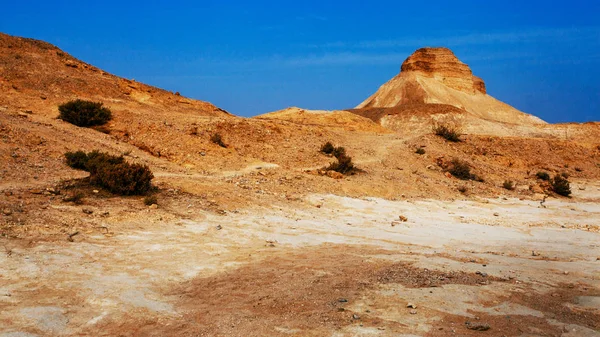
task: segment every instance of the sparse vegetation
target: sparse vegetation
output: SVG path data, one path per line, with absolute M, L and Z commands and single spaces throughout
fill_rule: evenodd
M 150 196 L 146 196 L 143 201 L 146 206 L 150 206 L 154 204 L 158 204 L 158 200 L 156 196 L 157 195 L 148 195 Z
M 421 155 L 425 154 L 426 152 L 424 148 L 419 147 L 419 148 L 416 149 L 415 153 Z
M 211 135 L 211 142 L 220 146 L 224 148 L 227 148 L 227 146 L 224 142 L 220 133 L 215 133 Z
M 121 195 L 137 195 L 147 193 L 151 188 L 151 181 L 153 178 L 153 174 L 147 166 L 139 164 L 133 164 L 126 162 L 122 156 L 115 156 L 97 151 L 86 153 L 82 151 L 64 153 L 67 163 L 70 167 L 86 171 L 90 173 L 89 180 L 91 184 L 104 188 L 113 193 Z
M 320 152 L 324 154 L 330 155 L 333 154 L 333 153 L 335 149 L 334 145 L 330 142 L 329 141 L 327 142 L 321 146 Z
M 515 189 L 515 185 L 513 181 L 509 180 L 505 180 L 503 183 L 503 188 L 507 190 L 513 190 Z
M 351 157 L 346 155 L 347 154 L 343 154 L 341 155 L 336 157 L 337 161 L 330 164 L 326 169 L 327 170 L 331 170 L 347 175 L 347 174 L 351 174 L 356 172 L 356 168 L 355 168 Z
M 544 180 L 544 181 L 548 181 L 550 180 L 550 176 L 547 172 L 541 171 L 540 171 L 536 173 L 536 175 L 537 179 Z
M 475 176 L 471 174 L 470 169 L 471 171 L 470 165 L 465 161 L 456 158 L 452 160 L 452 161 L 450 169 L 447 171 L 455 177 L 462 180 L 468 180 L 473 179 L 476 177 Z
M 63 104 L 58 107 L 59 111 L 59 118 L 72 124 L 82 127 L 100 126 L 108 122 L 112 117 L 111 111 L 107 108 L 103 107 L 102 103 L 77 99 Z
M 551 181 L 551 186 L 553 191 L 558 194 L 567 197 L 571 195 L 570 183 L 569 182 L 565 176 L 561 175 L 556 175 Z
M 346 150 L 345 148 L 340 146 L 341 147 L 335 147 L 335 148 L 332 153 L 334 157 L 338 158 L 346 156 Z
M 435 126 L 433 130 L 435 134 L 436 135 L 441 137 L 449 141 L 454 142 L 460 142 L 460 134 L 458 130 L 451 126 L 443 124 L 442 124 Z

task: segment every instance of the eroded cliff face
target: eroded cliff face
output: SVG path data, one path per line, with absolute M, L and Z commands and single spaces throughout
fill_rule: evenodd
M 485 93 L 485 85 L 481 79 L 474 76 L 469 66 L 459 60 L 449 48 L 421 48 L 415 52 L 403 62 L 401 69 L 401 73 L 413 72 L 426 77 L 434 78 L 450 88 L 471 94 L 478 92 Z

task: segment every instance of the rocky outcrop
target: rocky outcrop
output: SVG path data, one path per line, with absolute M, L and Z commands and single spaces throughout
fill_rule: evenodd
M 426 77 L 434 78 L 450 88 L 472 94 L 476 92 L 474 81 L 474 77 L 470 68 L 456 57 L 450 49 L 446 48 L 421 48 L 415 52 L 402 63 L 401 72 L 414 72 Z M 477 78 L 481 83 L 481 79 Z
M 404 119 L 409 111 L 421 115 L 437 115 L 441 114 L 439 107 L 451 106 L 466 113 L 462 115 L 466 121 L 472 120 L 475 126 L 475 119 L 492 123 L 503 123 L 528 125 L 533 124 L 546 124 L 542 120 L 536 117 L 522 112 L 488 95 L 484 81 L 473 74 L 469 66 L 459 60 L 449 48 L 421 48 L 408 57 L 402 64 L 400 73 L 384 84 L 371 96 L 351 111 L 366 116 L 380 116 L 374 120 L 381 121 L 394 119 L 394 123 Z M 382 118 L 387 115 L 395 117 Z M 385 112 L 379 109 L 390 109 Z M 418 116 L 408 116 L 412 118 Z

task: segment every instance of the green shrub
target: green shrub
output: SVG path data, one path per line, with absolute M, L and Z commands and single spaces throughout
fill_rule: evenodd
M 564 176 L 560 175 L 556 175 L 551 181 L 552 190 L 556 193 L 563 196 L 567 196 L 567 197 L 572 193 L 570 188 L 570 184 L 568 180 Z
M 462 180 L 469 180 L 474 178 L 475 176 L 471 174 L 470 169 L 471 169 L 469 164 L 465 161 L 456 158 L 452 160 L 452 164 L 448 172 L 454 176 L 455 177 Z
M 87 101 L 78 99 L 63 104 L 59 106 L 59 118 L 72 124 L 82 127 L 88 127 L 102 125 L 108 122 L 112 117 L 111 111 L 107 108 L 103 107 L 103 103 Z
M 220 146 L 224 148 L 228 147 L 227 146 L 223 141 L 222 137 L 220 133 L 215 133 L 211 135 L 211 142 Z
M 327 142 L 321 146 L 320 152 L 328 155 L 333 154 L 335 148 L 333 144 L 329 141 Z
M 149 168 L 144 165 L 127 163 L 122 156 L 116 156 L 96 151 L 86 153 L 82 151 L 64 153 L 68 165 L 74 168 L 83 170 L 90 173 L 90 183 L 103 188 L 115 194 L 123 195 L 146 194 L 151 188 L 151 182 L 153 175 Z
M 441 125 L 436 125 L 433 130 L 435 134 L 436 135 L 442 137 L 447 140 L 453 142 L 459 142 L 461 141 L 459 137 L 460 135 L 459 131 L 455 128 L 444 124 L 439 124 Z
M 503 184 L 503 188 L 507 189 L 508 190 L 514 190 L 515 188 L 515 183 L 514 185 L 513 181 L 507 180 L 505 180 Z
M 548 181 L 550 180 L 550 176 L 547 172 L 541 171 L 540 171 L 536 173 L 536 177 L 541 180 Z
M 417 148 L 415 152 L 417 154 L 422 155 L 426 153 L 425 149 L 423 148 Z

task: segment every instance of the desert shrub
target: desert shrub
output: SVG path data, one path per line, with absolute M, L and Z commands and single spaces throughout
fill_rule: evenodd
M 158 204 L 158 200 L 156 196 L 157 195 L 148 195 L 150 196 L 146 196 L 143 201 L 146 206 L 150 206 L 154 204 Z
M 548 181 L 550 180 L 550 176 L 547 172 L 541 171 L 540 171 L 536 173 L 536 177 L 541 180 Z
M 470 169 L 471 169 L 469 164 L 465 161 L 456 158 L 452 160 L 452 164 L 448 172 L 453 175 L 453 176 L 462 180 L 469 180 L 474 178 L 474 175 L 471 174 Z
M 222 137 L 220 133 L 215 133 L 211 135 L 211 142 L 220 146 L 224 148 L 228 147 L 227 146 L 223 141 Z
M 78 151 L 74 152 L 69 152 L 65 153 L 66 161 L 67 165 L 71 167 L 72 168 L 82 170 L 86 170 L 86 166 L 87 164 L 88 158 L 87 154 L 83 151 Z
M 90 183 L 103 188 L 113 193 L 123 195 L 146 194 L 151 188 L 151 181 L 153 178 L 153 174 L 147 166 L 138 164 L 131 164 L 125 161 L 122 156 L 116 156 L 96 151 L 86 153 L 81 150 L 76 152 L 67 152 L 65 155 L 68 165 L 74 168 L 84 170 L 90 173 Z
M 125 162 L 119 164 L 105 165 L 98 167 L 94 174 L 90 175 L 90 183 L 104 188 L 112 193 L 123 195 L 134 195 L 147 193 L 151 188 L 151 182 L 153 175 L 147 166 L 139 164 L 132 164 Z
M 333 154 L 333 153 L 335 149 L 334 145 L 330 142 L 329 141 L 327 142 L 321 146 L 320 152 L 326 154 Z
M 424 152 L 426 152 L 424 148 L 417 148 L 415 152 L 417 154 L 422 155 L 426 153 Z
M 515 188 L 515 184 L 510 180 L 505 180 L 503 183 L 503 188 L 507 189 L 508 190 L 514 190 Z
M 103 103 L 87 101 L 78 99 L 63 104 L 59 106 L 59 118 L 72 124 L 82 127 L 88 127 L 102 125 L 108 122 L 112 117 L 111 111 L 107 108 L 103 107 Z
M 551 181 L 551 186 L 553 191 L 558 194 L 564 196 L 568 196 L 572 193 L 570 188 L 570 184 L 568 180 L 564 176 L 560 175 L 556 175 Z
M 336 156 L 337 162 L 334 162 L 329 165 L 326 169 L 327 170 L 332 170 L 346 175 L 347 174 L 351 174 L 355 172 L 357 170 L 354 165 L 350 156 L 347 156 L 345 153 L 339 156 Z
M 346 156 L 346 152 L 345 148 L 340 146 L 341 147 L 335 147 L 332 153 L 334 157 L 338 158 Z
M 439 136 L 449 141 L 454 142 L 460 142 L 460 137 L 459 139 L 460 134 L 457 130 L 449 126 L 445 125 L 439 125 L 434 128 L 434 131 L 435 135 Z

